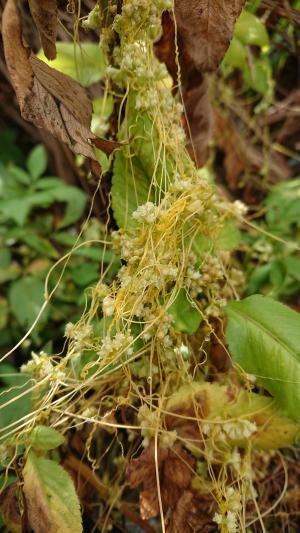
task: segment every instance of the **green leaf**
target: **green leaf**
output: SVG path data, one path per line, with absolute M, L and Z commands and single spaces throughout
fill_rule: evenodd
M 153 201 L 153 194 L 149 196 L 150 180 L 145 173 L 139 161 L 136 157 L 125 157 L 123 151 L 118 151 L 115 155 L 112 183 L 112 206 L 115 219 L 119 227 L 128 228 L 133 227 L 137 224 L 131 217 L 132 213 L 136 210 L 138 206 L 149 201 Z
M 270 298 L 259 295 L 255 295 L 238 302 L 231 302 L 227 307 L 228 322 L 226 336 L 231 355 L 238 364 L 247 372 L 256 375 L 260 384 L 273 395 L 281 406 L 291 417 L 300 423 L 300 315 L 296 312 Z
M 11 310 L 21 326 L 30 327 L 36 318 L 44 302 L 44 286 L 41 280 L 32 276 L 25 276 L 13 283 L 9 291 L 9 302 Z M 45 320 L 47 311 L 46 309 L 41 319 Z
M 202 320 L 202 316 L 200 312 L 197 307 L 190 302 L 184 289 L 181 289 L 178 294 L 174 303 L 170 306 L 168 311 L 173 317 L 173 324 L 175 329 L 184 333 L 191 335 L 197 331 Z
M 77 266 L 72 269 L 72 278 L 75 283 L 80 286 L 85 287 L 99 279 L 99 266 L 94 263 L 84 263 Z
M 42 144 L 37 144 L 31 151 L 27 159 L 26 164 L 28 170 L 31 176 L 35 180 L 42 176 L 45 172 L 47 168 L 48 160 L 47 152 L 45 148 Z
M 58 464 L 55 461 L 38 457 L 33 452 L 29 452 L 23 472 L 24 484 L 24 492 L 28 509 L 28 515 L 29 523 L 32 529 L 41 533 L 82 533 L 82 525 L 79 500 L 76 494 L 73 482 L 68 473 Z
M 231 221 L 226 221 L 224 224 L 222 229 L 217 239 L 216 246 L 218 249 L 231 251 L 237 248 L 241 241 L 241 233 L 238 228 L 235 222 Z
M 251 274 L 248 282 L 247 293 L 248 294 L 252 294 L 257 292 L 268 282 L 270 275 L 271 268 L 271 264 L 267 264 L 259 267 L 256 267 Z
M 0 392 L 0 435 L 2 439 L 5 435 L 6 431 L 11 431 L 11 428 L 7 428 L 11 424 L 16 423 L 13 427 L 14 431 L 16 431 L 18 427 L 17 421 L 30 412 L 31 404 L 31 392 L 28 392 L 32 385 L 28 375 L 22 374 L 16 371 L 15 367 L 9 364 L 0 364 L 0 380 L 4 386 L 1 387 Z
M 66 208 L 64 216 L 58 225 L 59 229 L 67 227 L 77 221 L 81 216 L 83 214 L 87 199 L 86 194 L 80 189 L 76 187 L 68 185 L 56 178 L 45 178 L 38 183 L 39 190 L 43 189 L 44 193 L 48 194 L 52 204 L 55 201 L 66 203 Z
M 6 299 L 0 296 L 0 331 L 5 328 L 6 325 L 8 320 L 9 311 L 8 304 Z
M 63 436 L 58 431 L 53 428 L 41 425 L 37 425 L 33 430 L 30 436 L 30 443 L 33 448 L 40 450 L 51 450 L 56 448 L 63 444 L 65 440 Z
M 105 58 L 102 50 L 98 44 L 86 42 L 78 44 L 63 42 L 56 42 L 57 56 L 55 60 L 48 61 L 42 50 L 39 52 L 38 57 L 43 61 L 53 68 L 60 71 L 78 81 L 82 86 L 86 87 L 98 81 L 103 77 L 106 66 Z
M 247 45 L 254 45 L 258 46 L 262 48 L 269 45 L 269 38 L 268 33 L 263 22 L 261 22 L 259 18 L 252 14 L 246 11 L 242 11 L 242 12 L 236 23 L 234 35 L 238 39 L 243 43 Z

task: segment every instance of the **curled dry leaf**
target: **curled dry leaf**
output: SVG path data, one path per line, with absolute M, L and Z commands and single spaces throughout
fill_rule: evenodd
M 93 142 L 108 155 L 120 145 L 111 141 L 98 139 L 90 130 L 92 107 L 91 102 L 84 88 L 77 82 L 68 76 L 52 68 L 34 56 L 22 41 L 22 32 L 20 18 L 14 0 L 8 0 L 3 13 L 3 19 L 2 30 L 6 62 L 10 77 L 16 93 L 22 116 L 26 120 L 32 122 L 38 127 L 47 130 L 60 140 L 68 145 L 74 153 L 83 155 L 97 162 L 92 143 Z M 93 169 L 99 176 L 100 166 L 96 164 Z
M 51 60 L 56 58 L 56 47 L 55 45 L 57 32 L 57 0 L 29 0 L 29 5 L 32 17 L 38 29 L 43 49 L 46 57 Z
M 213 116 L 209 99 L 208 88 L 208 84 L 206 78 L 196 67 L 187 49 L 178 29 L 177 30 L 177 41 L 179 54 L 180 68 L 180 77 L 182 94 L 185 110 L 185 116 L 184 125 L 188 140 L 187 145 L 188 150 L 191 156 L 195 161 L 198 167 L 203 166 L 207 160 L 208 152 L 208 144 L 212 134 L 212 120 Z M 166 64 L 169 73 L 173 79 L 175 88 L 178 83 L 178 66 L 176 56 L 176 35 L 174 22 L 173 18 L 169 12 L 164 12 L 162 19 L 162 33 L 160 39 L 155 45 L 155 51 L 158 59 Z
M 185 47 L 188 51 L 196 66 L 200 69 L 202 73 L 215 71 L 226 52 L 233 34 L 234 24 L 243 7 L 245 0 L 174 0 L 176 22 Z
M 172 448 L 158 448 L 157 453 L 157 458 L 161 496 L 164 512 L 171 508 L 174 509 L 182 493 L 190 487 L 193 474 L 194 459 L 183 449 L 179 445 Z M 143 483 L 143 490 L 140 494 L 140 512 L 143 519 L 146 520 L 159 514 L 159 505 L 157 491 L 157 485 L 155 459 L 155 447 L 153 441 L 148 448 L 143 451 L 139 458 L 132 460 L 128 468 L 127 475 L 131 488 L 136 488 Z

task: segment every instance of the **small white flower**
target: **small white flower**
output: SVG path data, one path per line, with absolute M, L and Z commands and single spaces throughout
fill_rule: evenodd
M 223 518 L 221 514 L 217 513 L 215 513 L 213 519 L 213 521 L 219 525 L 221 525 L 223 522 Z
M 103 300 L 103 302 L 102 307 L 104 316 L 111 316 L 114 314 L 115 308 L 115 300 L 110 296 L 106 296 Z

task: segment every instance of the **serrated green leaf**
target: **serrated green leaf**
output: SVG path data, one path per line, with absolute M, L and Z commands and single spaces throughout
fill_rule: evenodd
M 26 161 L 26 165 L 31 177 L 35 180 L 42 176 L 45 172 L 47 168 L 48 160 L 47 152 L 45 148 L 42 144 L 37 144 L 31 151 Z
M 63 444 L 65 439 L 64 439 L 63 435 L 53 428 L 41 425 L 37 425 L 33 430 L 30 436 L 30 442 L 31 446 L 35 449 L 42 450 L 51 450 L 56 448 Z
M 54 461 L 38 457 L 31 451 L 27 458 L 25 466 L 23 470 L 24 486 L 24 490 L 28 511 L 28 517 L 30 525 L 34 533 L 82 533 L 82 525 L 79 500 L 76 494 L 73 482 L 68 473 L 58 464 Z
M 18 321 L 23 326 L 28 327 L 32 325 L 38 314 L 44 302 L 44 286 L 41 280 L 32 276 L 25 276 L 18 280 L 11 285 L 9 292 L 9 302 L 11 310 Z M 46 318 L 47 310 L 46 308 L 41 319 L 43 320 Z
M 60 71 L 78 81 L 82 86 L 86 87 L 98 81 L 103 77 L 106 66 L 105 58 L 102 50 L 97 43 L 93 43 L 85 42 L 77 44 L 66 42 L 56 42 L 57 56 L 55 60 L 48 61 L 42 50 L 38 54 L 39 58 L 53 68 Z
M 300 423 L 300 315 L 296 312 L 272 299 L 257 294 L 239 302 L 231 302 L 227 307 L 228 323 L 226 333 L 227 340 L 232 357 L 246 372 L 256 375 L 260 384 L 273 395 L 281 406 L 293 419 Z
M 191 335 L 197 331 L 202 320 L 202 316 L 200 312 L 197 307 L 192 305 L 188 298 L 185 290 L 181 289 L 178 294 L 174 303 L 170 306 L 168 311 L 173 317 L 173 325 L 175 329 L 184 333 Z

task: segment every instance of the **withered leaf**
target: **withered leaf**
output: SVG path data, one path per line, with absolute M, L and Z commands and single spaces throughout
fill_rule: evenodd
M 216 510 L 216 503 L 212 494 L 201 494 L 189 491 L 184 491 L 178 501 L 169 523 L 166 529 L 167 533 L 208 533 L 216 530 L 216 524 L 211 520 Z
M 198 167 L 203 166 L 207 160 L 208 152 L 208 144 L 211 137 L 213 117 L 209 96 L 208 85 L 205 75 L 202 74 L 196 66 L 191 57 L 184 41 L 179 31 L 177 31 L 177 39 L 180 67 L 180 77 L 185 113 L 184 125 L 188 141 L 187 146 L 188 150 Z M 168 71 L 173 78 L 174 86 L 179 82 L 178 75 L 178 65 L 176 57 L 176 36 L 174 20 L 169 12 L 164 12 L 162 19 L 162 33 L 159 40 L 155 45 L 155 50 L 157 58 L 166 64 Z
M 24 484 L 23 488 L 26 501 L 29 524 L 34 533 L 82 533 L 82 529 L 80 505 L 75 489 L 73 481 L 67 472 L 58 464 L 55 461 L 39 457 L 32 452 L 30 452 L 27 457 L 23 472 Z
M 98 138 L 91 138 L 90 140 L 93 145 L 97 148 L 102 151 L 107 155 L 109 156 L 115 150 L 125 145 L 123 144 L 125 143 L 120 143 L 116 141 L 113 141 L 97 137 Z
M 8 528 L 10 532 L 15 533 L 21 533 L 22 529 L 21 522 L 21 516 L 18 502 L 17 487 L 17 483 L 12 483 L 7 487 L 3 490 L 0 496 L 0 507 L 2 515 L 4 519 L 5 524 Z
M 190 485 L 193 473 L 194 459 L 183 449 L 179 445 L 172 448 L 158 448 L 157 455 L 160 489 L 163 508 L 165 512 L 170 508 L 175 508 L 177 502 L 182 494 Z M 129 465 L 127 473 L 128 481 L 132 488 L 136 488 L 143 483 L 143 489 L 140 494 L 140 512 L 143 519 L 146 520 L 159 514 L 159 505 L 158 501 L 154 443 L 152 442 L 147 449 L 143 451 L 139 458 L 133 459 Z
M 234 25 L 236 19 L 240 13 L 246 0 L 174 0 L 176 22 L 180 35 L 184 42 L 185 47 L 192 58 L 195 64 L 202 72 L 213 72 L 217 68 L 220 61 L 224 56 L 232 38 Z
M 56 58 L 56 49 L 55 45 L 57 32 L 57 0 L 29 0 L 29 5 L 32 17 L 38 29 L 43 49 L 46 57 L 51 60 Z
M 22 117 L 26 120 L 34 123 L 37 127 L 46 129 L 60 140 L 67 144 L 74 153 L 81 154 L 92 159 L 96 159 L 90 140 L 96 138 L 89 129 L 92 109 L 91 103 L 83 87 L 77 82 L 64 74 L 53 69 L 35 57 L 24 45 L 22 41 L 21 26 L 19 15 L 14 0 L 8 0 L 4 9 L 2 29 L 5 57 L 10 77 L 16 93 Z

